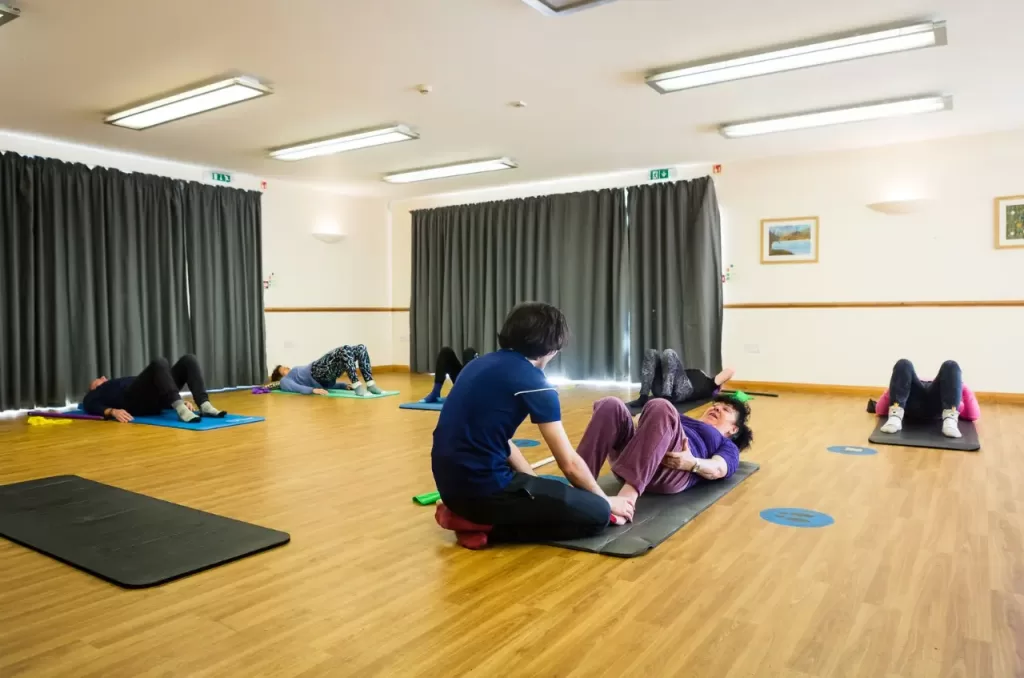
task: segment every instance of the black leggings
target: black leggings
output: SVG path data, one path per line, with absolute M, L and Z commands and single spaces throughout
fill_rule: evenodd
M 438 354 L 436 359 L 434 375 L 436 384 L 443 384 L 447 376 L 454 383 L 467 363 L 478 355 L 475 349 L 470 347 L 463 351 L 463 358 L 460 362 L 460 360 L 452 348 L 446 346 L 441 349 Z
M 134 416 L 150 416 L 159 414 L 181 398 L 179 392 L 186 384 L 196 403 L 200 405 L 209 400 L 201 368 L 194 354 L 186 354 L 171 367 L 165 358 L 158 358 L 152 361 L 134 380 L 124 392 L 124 409 Z
M 457 515 L 476 523 L 495 526 L 489 534 L 491 542 L 533 542 L 581 538 L 597 535 L 609 525 L 611 512 L 608 502 L 596 494 L 570 486 L 558 481 L 517 472 L 510 484 L 502 491 L 488 497 L 478 498 L 443 497 L 443 502 Z
M 962 375 L 960 366 L 954 361 L 947 361 L 942 364 L 937 375 L 933 381 L 929 382 L 922 381 L 918 376 L 913 365 L 909 360 L 901 359 L 894 366 L 889 387 L 890 402 L 903 406 L 907 420 L 929 420 L 939 418 L 943 410 L 958 408 L 962 399 Z

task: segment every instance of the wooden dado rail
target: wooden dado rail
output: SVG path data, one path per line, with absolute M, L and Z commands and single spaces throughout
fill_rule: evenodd
M 923 308 L 946 307 L 1024 307 L 1024 300 L 984 300 L 980 301 L 970 300 L 959 301 L 941 300 L 933 301 L 860 301 L 838 302 L 784 302 L 730 303 L 724 304 L 724 308 L 729 309 L 815 309 L 838 308 Z
M 407 307 L 267 307 L 264 312 L 271 313 L 389 313 L 408 312 L 411 310 Z

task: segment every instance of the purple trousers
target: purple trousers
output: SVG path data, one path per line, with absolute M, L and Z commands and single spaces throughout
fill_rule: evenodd
M 676 408 L 668 400 L 656 399 L 648 401 L 642 411 L 638 424 L 634 426 L 630 411 L 619 398 L 606 397 L 594 403 L 592 418 L 577 449 L 596 479 L 605 461 L 609 459 L 612 472 L 640 493 L 673 494 L 686 490 L 695 480 L 691 473 L 662 467 L 661 463 L 666 453 L 681 450 L 684 434 Z

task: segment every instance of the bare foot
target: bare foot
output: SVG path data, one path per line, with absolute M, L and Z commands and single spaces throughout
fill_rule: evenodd
M 717 374 L 714 380 L 717 386 L 721 386 L 733 378 L 735 370 L 731 368 L 724 368 L 721 372 Z
M 618 493 L 617 496 L 626 498 L 634 500 L 638 499 L 640 495 L 638 491 L 632 486 L 627 483 L 625 483 Z

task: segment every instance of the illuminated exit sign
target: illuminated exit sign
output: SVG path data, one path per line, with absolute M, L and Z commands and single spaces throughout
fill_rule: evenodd
M 223 172 L 211 171 L 209 174 L 211 181 L 221 183 L 230 184 L 232 181 L 232 177 L 230 173 Z

